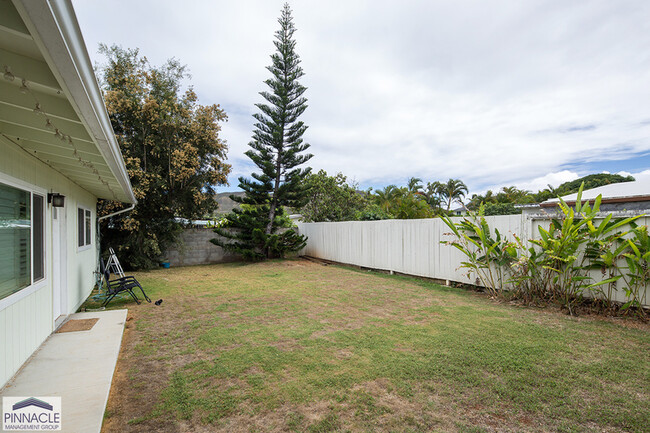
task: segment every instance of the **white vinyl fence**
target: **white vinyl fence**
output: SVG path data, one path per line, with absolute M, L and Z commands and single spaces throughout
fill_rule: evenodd
M 468 269 L 459 267 L 466 257 L 454 247 L 440 243 L 441 241 L 454 239 L 453 235 L 449 235 L 450 230 L 440 218 L 429 219 L 302 223 L 298 224 L 300 234 L 308 236 L 307 244 L 300 254 L 312 257 L 374 269 L 397 272 L 411 275 L 463 283 L 480 285 L 475 274 L 468 276 Z M 486 216 L 492 234 L 496 228 L 502 235 L 513 239 L 513 233 L 521 238 L 525 245 L 531 236 L 539 237 L 538 226 L 542 224 L 548 227 L 549 219 L 531 218 L 522 215 Z M 614 299 L 618 301 L 625 301 L 624 292 L 618 291 Z M 637 223 L 647 225 L 647 218 L 642 218 Z M 598 271 L 592 275 L 597 281 L 600 276 Z M 646 304 L 650 300 L 646 290 Z

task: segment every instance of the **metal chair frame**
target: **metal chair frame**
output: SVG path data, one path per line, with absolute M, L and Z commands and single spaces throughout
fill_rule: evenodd
M 107 296 L 102 305 L 102 307 L 106 307 L 115 296 L 122 292 L 126 292 L 130 294 L 138 305 L 141 302 L 133 291 L 133 289 L 138 288 L 140 289 L 144 298 L 147 302 L 151 303 L 151 299 L 146 294 L 140 283 L 132 276 L 121 276 L 114 280 L 110 280 L 110 275 L 111 273 L 109 268 L 105 266 L 102 258 L 100 258 L 100 270 L 102 274 L 102 279 L 105 283 L 106 287 L 106 294 Z

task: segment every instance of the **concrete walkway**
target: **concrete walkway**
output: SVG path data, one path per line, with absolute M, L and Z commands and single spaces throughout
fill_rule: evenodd
M 91 330 L 85 331 L 58 333 L 52 334 L 35 353 L 14 379 L 7 383 L 0 393 L 1 396 L 37 397 L 42 396 L 60 396 L 62 406 L 61 431 L 75 433 L 100 432 L 111 383 L 119 352 L 128 310 L 112 310 L 110 311 L 78 313 L 71 315 L 70 319 L 79 319 L 100 318 Z

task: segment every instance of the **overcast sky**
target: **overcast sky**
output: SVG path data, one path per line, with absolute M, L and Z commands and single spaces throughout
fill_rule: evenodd
M 535 190 L 597 171 L 639 173 L 650 168 L 650 1 L 565 1 L 387 1 L 315 1 L 290 1 L 296 27 L 297 52 L 301 57 L 309 107 L 302 118 L 309 127 L 305 135 L 314 156 L 309 165 L 332 174 L 340 171 L 365 188 L 405 183 L 412 175 L 428 181 L 462 178 L 474 193 L 509 185 Z M 228 190 L 236 189 L 238 175 L 249 176 L 254 167 L 244 154 L 252 132 L 254 104 L 262 101 L 257 92 L 265 90 L 277 21 L 283 1 L 210 1 L 72 0 L 92 61 L 104 61 L 97 51 L 99 42 L 140 49 L 154 65 L 174 56 L 188 66 L 201 104 L 220 104 L 230 118 L 223 128 L 233 172 Z

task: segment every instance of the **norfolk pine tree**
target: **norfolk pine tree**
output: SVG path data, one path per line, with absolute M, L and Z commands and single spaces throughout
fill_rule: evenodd
M 299 167 L 313 156 L 304 152 L 310 146 L 301 139 L 307 127 L 299 118 L 307 107 L 307 100 L 303 95 L 307 89 L 297 81 L 304 75 L 299 56 L 295 53 L 294 26 L 289 5 L 285 4 L 279 19 L 280 29 L 275 34 L 274 44 L 277 51 L 271 55 L 272 64 L 267 67 L 273 77 L 265 81 L 270 90 L 259 93 L 268 102 L 255 105 L 260 111 L 253 116 L 256 121 L 249 151 L 245 153 L 262 172 L 252 174 L 252 179 L 239 177 L 239 187 L 246 192 L 244 197 L 230 196 L 235 201 L 241 203 L 242 207 L 227 215 L 225 225 L 214 231 L 228 241 L 213 238 L 212 242 L 249 259 L 258 259 L 282 256 L 287 252 L 300 250 L 307 240 L 291 229 L 278 233 L 278 229 L 289 226 L 283 208 L 300 208 L 308 201 L 305 179 L 312 169 Z

